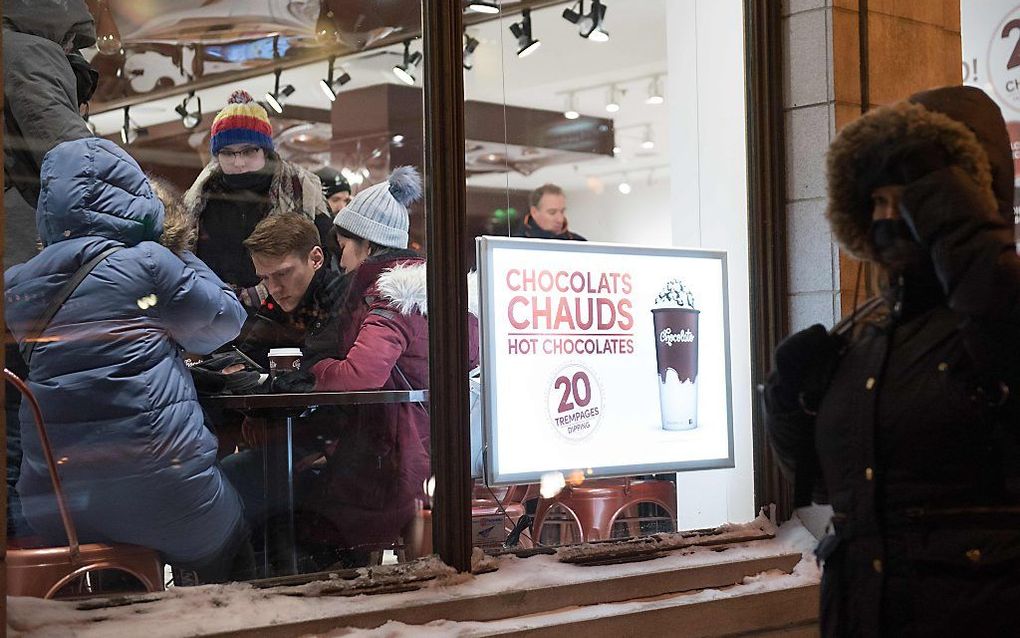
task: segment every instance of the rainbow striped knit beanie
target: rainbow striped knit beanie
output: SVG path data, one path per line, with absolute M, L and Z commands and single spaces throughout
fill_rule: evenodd
M 272 137 L 272 128 L 266 110 L 254 101 L 250 94 L 243 90 L 236 90 L 231 95 L 226 106 L 216 115 L 211 128 L 211 151 L 214 156 L 225 147 L 237 144 L 250 144 L 270 151 L 274 149 Z

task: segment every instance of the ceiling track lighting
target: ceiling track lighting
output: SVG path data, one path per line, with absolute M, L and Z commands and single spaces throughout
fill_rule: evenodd
M 181 103 L 173 109 L 181 118 L 184 129 L 193 129 L 197 127 L 202 119 L 202 113 L 201 98 L 194 91 L 190 91 Z
M 465 40 L 463 56 L 463 68 L 470 71 L 474 65 L 474 53 L 479 44 L 480 41 L 468 34 L 465 34 Z
M 139 136 L 147 134 L 147 129 L 138 126 L 130 119 L 129 106 L 124 106 L 124 119 L 123 126 L 120 132 L 121 140 L 124 145 L 129 145 L 135 142 Z
M 331 56 L 328 61 L 328 72 L 327 77 L 319 82 L 320 87 L 330 102 L 335 102 L 340 89 L 351 80 L 350 74 L 341 67 L 340 74 L 336 76 L 335 69 L 335 56 Z
M 531 9 L 524 9 L 522 12 L 522 18 L 520 22 L 511 24 L 509 28 L 511 32 L 517 40 L 518 46 L 517 57 L 522 58 L 534 53 L 541 45 L 540 40 L 534 39 L 532 34 Z
M 281 88 L 281 82 L 282 70 L 277 68 L 274 72 L 275 79 L 274 82 L 274 89 L 271 93 L 267 92 L 264 97 L 266 103 L 278 114 L 282 114 L 284 105 L 286 101 L 296 90 L 294 86 L 289 84 Z
M 416 77 L 413 73 L 422 60 L 422 52 L 410 53 L 411 40 L 406 40 L 404 43 L 403 63 L 394 66 L 392 70 L 395 76 L 404 83 L 410 86 L 414 85 L 416 81 Z
M 566 103 L 566 108 L 563 114 L 565 119 L 572 120 L 578 119 L 580 115 L 576 108 L 576 96 L 574 92 L 570 92 L 567 96 Z
M 467 2 L 466 7 L 467 10 L 477 13 L 493 15 L 500 13 L 500 7 L 496 2 L 479 0 L 476 0 Z
M 663 94 L 661 76 L 656 75 L 652 79 L 649 86 L 648 95 L 645 101 L 646 104 L 655 105 L 663 104 L 665 100 Z
M 652 130 L 651 125 L 645 125 L 645 132 L 644 136 L 640 145 L 642 149 L 651 150 L 655 148 L 655 144 L 652 135 Z
M 614 84 L 609 87 L 608 92 L 607 101 L 605 106 L 605 110 L 610 113 L 617 113 L 620 109 L 620 99 L 623 91 L 617 87 L 618 86 Z
M 601 0 L 591 0 L 590 9 L 586 14 L 584 8 L 584 0 L 579 0 L 571 7 L 563 10 L 562 17 L 569 22 L 578 26 L 578 33 L 580 37 L 596 42 L 605 42 L 609 40 L 609 35 L 604 26 L 606 7 Z

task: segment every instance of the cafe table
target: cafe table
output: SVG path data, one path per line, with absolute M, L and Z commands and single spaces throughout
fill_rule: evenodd
M 307 411 L 324 406 L 350 406 L 414 402 L 423 403 L 428 402 L 428 390 L 381 390 L 334 392 L 246 394 L 240 395 L 215 395 L 200 397 L 201 404 L 208 410 L 236 410 L 248 416 L 266 419 L 269 428 L 282 428 L 283 436 L 279 445 L 267 443 L 264 447 L 267 490 L 272 490 L 268 497 L 276 502 L 282 502 L 286 515 L 286 524 L 272 531 L 281 545 L 289 549 L 283 569 L 289 574 L 297 573 L 294 521 L 295 506 L 294 497 L 294 476 L 293 437 L 294 419 Z M 265 549 L 265 565 L 268 573 L 268 545 Z

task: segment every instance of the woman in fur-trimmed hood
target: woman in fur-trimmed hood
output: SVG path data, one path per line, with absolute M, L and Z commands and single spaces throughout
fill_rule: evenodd
M 847 337 L 836 337 L 819 324 L 787 338 L 776 350 L 775 368 L 766 386 L 767 433 L 782 467 L 794 482 L 797 505 L 809 504 L 811 495 L 826 494 L 833 508 L 833 533 L 823 539 L 815 553 L 824 564 L 822 591 L 822 633 L 831 636 L 919 635 L 1007 635 L 1020 602 L 1020 540 L 1020 260 L 1015 253 L 1012 209 L 1013 167 L 1007 131 L 998 108 L 982 91 L 971 87 L 949 87 L 917 94 L 905 102 L 874 110 L 842 129 L 828 155 L 829 205 L 827 216 L 840 243 L 855 256 L 876 263 L 885 275 L 882 319 L 869 321 Z
M 396 168 L 387 181 L 362 190 L 337 216 L 335 222 L 341 248 L 341 267 L 353 277 L 341 313 L 340 358 L 324 358 L 310 368 L 318 391 L 427 389 L 429 380 L 428 333 L 425 260 L 407 248 L 409 223 L 408 206 L 421 196 L 420 176 L 412 167 Z M 359 406 L 357 412 L 342 425 L 320 489 L 311 498 L 307 508 L 317 513 L 318 521 L 305 526 L 315 542 L 356 550 L 343 555 L 349 564 L 356 564 L 368 556 L 364 551 L 392 544 L 415 515 L 417 500 L 424 499 L 423 484 L 430 476 L 430 426 L 427 407 L 416 403 Z M 471 365 L 477 365 L 477 334 L 470 340 Z M 477 333 L 477 323 L 472 316 L 471 331 Z

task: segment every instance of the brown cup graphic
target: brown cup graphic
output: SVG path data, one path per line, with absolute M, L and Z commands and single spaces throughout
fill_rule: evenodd
M 275 348 L 270 350 L 268 354 L 269 362 L 269 375 L 271 379 L 275 378 L 276 374 L 298 370 L 300 369 L 302 353 L 300 348 Z
M 661 307 L 652 309 L 656 343 L 656 352 L 662 425 L 664 430 L 690 430 L 697 427 L 698 326 L 699 311 L 691 308 Z

